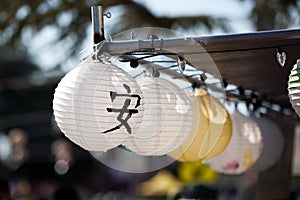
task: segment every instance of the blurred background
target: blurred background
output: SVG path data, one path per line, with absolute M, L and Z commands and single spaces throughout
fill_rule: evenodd
M 13 199 L 125 199 L 146 198 L 159 199 L 172 198 L 176 195 L 169 188 L 177 189 L 182 187 L 183 183 L 189 183 L 186 190 L 202 191 L 210 196 L 218 196 L 218 199 L 247 199 L 240 196 L 251 195 L 252 185 L 257 179 L 256 174 L 249 173 L 241 176 L 226 176 L 218 175 L 203 165 L 189 166 L 183 166 L 176 162 L 161 170 L 140 174 L 133 174 L 117 171 L 106 166 L 96 160 L 86 151 L 70 142 L 59 130 L 53 119 L 52 112 L 52 103 L 54 90 L 64 74 L 74 68 L 92 47 L 93 43 L 90 5 L 101 5 L 108 11 L 112 13 L 112 17 L 105 20 L 105 29 L 106 37 L 133 28 L 154 26 L 176 30 L 188 36 L 197 36 L 249 32 L 290 28 L 297 28 L 300 24 L 300 0 L 235 0 L 211 1 L 197 0 L 174 1 L 168 0 L 144 0 L 85 0 L 81 1 L 67 0 L 38 0 L 34 1 L 2 0 L 0 6 L 0 180 L 7 180 Z M 162 183 L 160 191 L 150 191 L 142 187 L 152 188 L 148 185 Z M 298 179 L 294 176 L 291 194 L 297 195 Z M 0 181 L 0 192 L 5 191 L 6 185 L 5 181 Z M 192 174 L 185 174 L 186 170 Z

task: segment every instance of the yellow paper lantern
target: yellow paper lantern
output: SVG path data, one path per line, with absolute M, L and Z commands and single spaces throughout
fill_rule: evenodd
M 174 150 L 187 139 L 191 130 L 193 121 L 193 109 L 189 97 L 179 87 L 167 80 L 154 77 L 145 77 L 137 80 L 144 97 L 144 111 L 143 120 L 140 126 L 137 130 L 135 134 L 130 135 L 129 139 L 124 143 L 127 148 L 138 154 L 148 156 L 152 155 L 159 156 L 164 155 Z
M 245 116 L 238 112 L 234 112 L 231 116 L 233 126 L 233 130 L 232 137 L 229 144 L 225 150 L 220 154 L 214 158 L 205 161 L 212 169 L 218 172 L 226 174 L 241 174 L 247 170 L 256 162 L 260 155 L 262 148 L 262 137 L 260 129 L 256 122 L 251 118 Z
M 229 142 L 231 137 L 232 131 L 232 127 L 231 120 L 227 111 L 223 105 L 217 100 L 201 89 L 200 92 L 192 98 L 192 103 L 194 111 L 194 118 L 192 130 L 190 134 L 188 139 L 178 148 L 174 151 L 168 154 L 168 155 L 177 160 L 183 162 L 196 162 L 213 157 L 221 153 L 225 149 Z
M 58 85 L 55 91 L 53 103 L 54 116 L 58 126 L 63 133 L 72 141 L 86 150 L 95 151 L 105 151 L 121 144 L 130 134 L 134 134 L 135 131 L 141 123 L 143 110 L 143 96 L 135 80 L 131 77 L 123 70 L 113 65 L 88 58 L 71 71 L 65 75 Z

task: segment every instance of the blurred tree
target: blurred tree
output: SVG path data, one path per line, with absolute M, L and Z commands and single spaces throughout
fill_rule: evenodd
M 20 77 L 26 77 L 38 70 L 37 66 L 30 62 L 30 55 L 26 54 L 25 50 L 19 47 L 16 49 L 11 48 L 13 47 L 7 46 L 3 46 L 0 50 L 0 61 L 1 65 L 0 70 L 0 78 L 3 82 L 6 79 Z M 27 67 L 20 67 L 24 65 Z M 0 90 L 2 85 L 1 86 L 0 84 Z
M 88 26 L 91 24 L 90 11 L 89 7 L 93 5 L 103 5 L 105 9 L 116 7 L 120 8 L 121 14 L 117 25 L 113 26 L 111 34 L 114 34 L 132 28 L 147 26 L 153 26 L 173 29 L 180 28 L 186 29 L 195 28 L 204 28 L 210 31 L 215 28 L 219 28 L 225 32 L 230 30 L 227 19 L 204 15 L 184 17 L 171 17 L 157 16 L 148 8 L 138 1 L 130 0 L 86 0 L 82 1 L 66 0 L 42 0 L 30 1 L 2 0 L 0 7 L 0 46 L 7 45 L 18 47 L 23 43 L 28 43 L 28 38 L 32 38 L 38 33 L 46 29 L 55 28 L 54 43 L 65 44 L 65 40 L 68 45 L 64 47 L 65 58 L 73 56 L 77 50 L 82 48 L 82 44 L 87 34 Z M 241 1 L 250 1 L 254 3 L 249 17 L 254 26 L 258 30 L 262 30 L 286 28 L 295 24 L 296 19 L 299 15 L 298 0 L 238 0 Z
M 203 27 L 210 31 L 217 27 L 225 31 L 229 30 L 226 19 L 218 18 L 210 16 L 173 17 L 159 17 L 155 15 L 146 7 L 136 1 L 130 0 L 104 0 L 100 1 L 94 0 L 77 1 L 69 0 L 44 0 L 28 1 L 2 0 L 0 7 L 0 46 L 7 45 L 18 47 L 23 43 L 28 42 L 28 38 L 31 38 L 44 29 L 51 27 L 56 29 L 56 42 L 62 43 L 68 41 L 70 49 L 65 50 L 66 57 L 74 55 L 75 51 L 82 48 L 82 42 L 86 38 L 88 27 L 91 24 L 90 11 L 89 7 L 93 5 L 103 5 L 105 9 L 118 6 L 122 13 L 118 25 L 113 27 L 112 34 L 132 28 L 147 26 L 151 26 L 167 28 L 181 27 L 186 29 L 194 27 Z
M 300 6 L 300 0 L 251 0 L 254 6 L 252 8 L 251 12 L 249 16 L 250 21 L 254 26 L 258 30 L 265 30 L 282 29 L 291 27 L 299 25 L 300 21 L 299 20 L 300 9 L 299 4 Z M 239 0 L 242 1 L 250 1 L 248 0 Z

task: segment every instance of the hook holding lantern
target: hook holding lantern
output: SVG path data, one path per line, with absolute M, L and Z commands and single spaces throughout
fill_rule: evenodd
M 177 59 L 178 67 L 179 70 L 182 74 L 184 72 L 186 65 L 186 61 L 183 55 L 178 55 L 178 61 Z

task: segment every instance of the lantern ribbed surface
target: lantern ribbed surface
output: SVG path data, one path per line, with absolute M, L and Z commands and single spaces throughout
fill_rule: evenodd
M 297 60 L 297 62 L 293 67 L 290 74 L 288 82 L 288 94 L 290 101 L 291 105 L 299 117 L 300 115 L 300 60 Z
M 188 139 L 174 151 L 168 154 L 168 155 L 177 160 L 183 162 L 196 162 L 213 157 L 221 153 L 226 147 L 229 143 L 232 133 L 232 124 L 230 119 L 229 114 L 224 106 L 213 97 L 206 92 L 200 89 L 199 93 L 192 97 L 192 102 L 194 113 L 194 120 L 192 130 L 190 134 Z
M 136 153 L 142 155 L 153 155 L 157 156 L 164 155 L 175 149 L 187 139 L 191 130 L 193 121 L 193 112 L 191 103 L 189 97 L 179 87 L 167 80 L 154 77 L 145 77 L 137 80 L 144 97 L 144 114 L 142 124 L 135 134 L 130 135 L 130 139 L 124 143 L 126 147 Z
M 238 112 L 234 112 L 236 113 L 231 114 L 233 129 L 232 137 L 228 146 L 222 153 L 215 157 L 211 159 L 205 161 L 210 167 L 212 169 L 218 172 L 226 174 L 233 174 L 237 175 L 242 173 L 249 169 L 258 159 L 262 150 L 262 137 L 260 129 L 256 122 L 252 119 L 243 115 Z
M 54 116 L 58 126 L 63 133 L 72 141 L 86 150 L 95 151 L 105 151 L 122 144 L 125 139 L 137 129 L 141 123 L 143 112 L 143 96 L 135 80 L 131 77 L 123 70 L 110 64 L 105 64 L 97 60 L 93 60 L 87 59 L 79 64 L 78 66 L 68 73 L 62 78 L 55 91 L 53 103 Z M 128 118 L 129 111 L 133 112 Z

